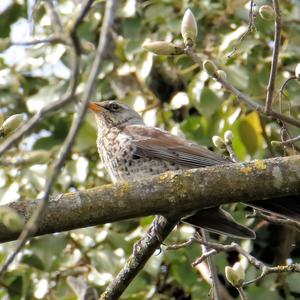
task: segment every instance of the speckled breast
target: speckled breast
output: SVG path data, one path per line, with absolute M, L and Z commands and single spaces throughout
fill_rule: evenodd
M 135 154 L 136 149 L 131 136 L 126 135 L 119 130 L 111 129 L 104 135 L 98 136 L 97 143 L 99 154 L 113 182 L 128 181 L 133 180 L 142 179 L 148 176 L 156 175 L 171 170 L 178 170 L 179 166 L 170 162 L 158 159 L 154 159 L 147 157 L 140 157 Z

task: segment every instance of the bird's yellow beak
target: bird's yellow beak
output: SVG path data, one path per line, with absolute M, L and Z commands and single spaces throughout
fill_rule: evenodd
M 88 105 L 88 109 L 91 111 L 96 112 L 100 112 L 104 110 L 104 109 L 101 105 L 100 103 L 94 102 L 90 102 Z

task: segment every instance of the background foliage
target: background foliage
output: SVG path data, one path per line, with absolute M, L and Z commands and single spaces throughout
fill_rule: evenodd
M 188 7 L 193 11 L 198 23 L 197 51 L 201 57 L 212 59 L 226 71 L 228 80 L 237 88 L 264 104 L 271 59 L 274 26 L 272 21 L 263 20 L 257 15 L 255 22 L 256 28 L 241 43 L 237 40 L 248 28 L 249 2 L 234 0 L 176 1 L 165 0 L 142 1 L 128 0 L 119 2 L 116 20 L 110 33 L 112 37 L 97 84 L 97 90 L 94 98 L 98 100 L 117 99 L 130 105 L 142 113 L 147 124 L 160 126 L 212 149 L 212 135 L 223 135 L 226 130 L 231 129 L 234 135 L 233 146 L 240 160 L 246 160 L 284 155 L 282 147 L 272 147 L 270 140 L 280 140 L 280 128 L 277 123 L 251 110 L 229 93 L 184 55 L 177 57 L 154 56 L 142 49 L 142 44 L 149 40 L 167 40 L 182 45 L 180 26 L 184 12 Z M 102 292 L 109 281 L 119 270 L 132 250 L 133 243 L 146 232 L 152 218 L 140 219 L 35 238 L 28 243 L 16 262 L 0 281 L 0 299 L 78 299 L 70 282 L 75 278 L 82 279 L 90 286 Z M 42 1 L 7 0 L 0 3 L 0 100 L 0 112 L 4 118 L 21 112 L 26 120 L 45 105 L 56 99 L 66 88 L 70 74 L 69 48 L 61 44 L 40 44 L 33 46 L 10 46 L 7 41 L 20 42 L 49 37 L 53 32 L 53 26 Z M 14 161 L 14 165 L 4 166 L 0 169 L 0 204 L 38 198 L 43 188 L 49 168 L 67 134 L 76 102 L 46 116 L 21 143 L 7 153 L 6 158 Z M 181 250 L 164 252 L 152 258 L 124 295 L 124 299 L 205 299 L 210 287 L 199 273 L 205 270 L 191 268 L 190 264 L 200 253 L 200 247 L 195 245 Z M 98 156 L 95 145 L 96 133 L 93 117 L 88 115 L 81 129 L 75 145 L 55 185 L 56 194 L 90 188 L 107 183 L 109 179 Z M 300 251 L 295 230 L 268 224 L 264 221 L 245 218 L 245 208 L 240 204 L 227 207 L 237 220 L 251 226 L 257 231 L 256 241 L 243 241 L 242 245 L 255 256 L 267 263 L 274 264 L 299 261 Z M 292 75 L 300 56 L 300 2 L 295 0 L 280 1 L 283 23 L 281 49 L 276 87 L 277 91 L 285 80 Z M 300 278 L 298 274 L 276 275 L 266 277 L 256 285 L 251 285 L 246 290 L 250 299 L 300 299 Z M 79 100 L 89 72 L 103 16 L 104 1 L 97 0 L 79 29 L 79 36 L 88 51 L 82 56 L 81 73 L 77 93 Z M 67 30 L 79 11 L 81 1 L 59 0 L 54 2 L 56 10 Z M 289 82 L 283 104 L 284 112 L 299 118 L 299 82 Z M 225 265 L 231 265 L 239 258 L 234 254 L 220 254 L 215 258 L 221 281 L 226 285 L 228 297 L 237 297 L 236 291 L 225 282 L 223 274 Z M 168 237 L 167 243 L 183 241 L 190 237 L 193 231 L 190 227 L 181 226 Z M 14 242 L 0 245 L 0 263 L 4 262 L 7 256 L 14 248 Z M 248 279 L 254 278 L 257 274 L 255 269 L 245 264 Z M 291 136 L 300 135 L 300 130 L 289 126 Z M 295 242 L 286 247 L 281 245 L 291 236 Z M 213 236 L 217 241 L 230 242 L 230 238 Z M 257 1 L 255 5 L 270 4 L 269 1 Z M 278 94 L 273 105 L 275 110 L 278 106 Z M 235 46 L 238 50 L 228 58 Z

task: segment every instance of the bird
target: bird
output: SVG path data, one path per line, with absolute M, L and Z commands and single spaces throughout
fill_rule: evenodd
M 231 163 L 231 160 L 202 146 L 172 134 L 164 129 L 148 126 L 144 122 L 141 116 L 134 110 L 127 105 L 115 100 L 110 101 L 90 102 L 88 105 L 89 110 L 94 114 L 97 128 L 97 138 L 96 143 L 100 157 L 111 178 L 113 183 L 125 181 L 132 181 L 138 179 L 160 174 L 172 170 L 181 170 L 206 167 Z M 189 224 L 197 228 L 201 228 L 214 233 L 221 234 L 240 239 L 254 239 L 256 236 L 253 230 L 236 222 L 230 214 L 220 207 L 215 207 L 197 211 L 187 216 L 182 216 L 181 221 Z M 300 205 L 298 200 L 290 199 L 283 204 L 281 200 L 271 200 L 257 201 L 250 204 L 255 208 L 299 221 L 300 211 Z

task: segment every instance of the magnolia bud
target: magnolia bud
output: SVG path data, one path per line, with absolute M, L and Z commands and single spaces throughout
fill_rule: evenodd
M 206 71 L 208 75 L 212 76 L 216 75 L 215 74 L 218 70 L 216 66 L 213 62 L 209 60 L 205 60 L 203 63 L 203 67 L 205 71 Z
M 0 210 L 0 218 L 2 222 L 9 230 L 14 231 L 21 231 L 24 225 L 24 219 L 13 209 L 9 207 L 1 207 Z
M 43 164 L 48 162 L 50 156 L 50 152 L 43 150 L 37 150 L 25 154 L 24 157 L 24 164 L 29 165 L 39 164 Z
M 82 41 L 80 44 L 80 48 L 82 53 L 84 54 L 88 54 L 94 51 L 95 49 L 95 47 L 93 43 L 86 41 Z
M 232 131 L 228 130 L 227 130 L 224 135 L 224 140 L 226 144 L 231 144 L 233 139 L 233 135 Z
M 181 25 L 181 32 L 184 42 L 185 46 L 187 46 L 192 47 L 195 43 L 197 36 L 198 32 L 197 28 L 197 24 L 194 16 L 191 10 L 189 9 L 187 9 L 183 17 Z
M 278 146 L 282 146 L 282 143 L 279 141 L 273 141 L 275 140 L 271 141 L 271 145 L 277 147 Z
M 300 63 L 298 63 L 295 69 L 295 75 L 298 81 L 299 79 L 300 81 Z
M 262 5 L 259 9 L 259 13 L 260 17 L 264 20 L 273 20 L 275 15 L 274 11 L 272 7 L 268 5 Z
M 0 129 L 0 136 L 6 136 L 12 133 L 13 132 L 23 123 L 24 119 L 24 118 L 23 114 L 15 114 L 6 119 L 3 123 Z
M 240 263 L 241 262 L 236 262 L 233 267 L 226 266 L 225 269 L 225 274 L 226 278 L 233 286 L 237 287 L 241 286 L 244 281 L 245 277 L 245 273 L 243 268 Z
M 215 146 L 216 147 L 222 149 L 226 148 L 224 140 L 219 136 L 213 136 L 212 139 L 213 143 Z
M 144 43 L 143 48 L 157 55 L 178 55 L 183 53 L 183 49 L 182 49 L 174 44 L 169 42 L 163 41 L 156 41 L 152 42 Z
M 227 76 L 226 72 L 222 70 L 218 70 L 217 73 L 220 78 L 225 80 L 227 77 Z

